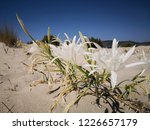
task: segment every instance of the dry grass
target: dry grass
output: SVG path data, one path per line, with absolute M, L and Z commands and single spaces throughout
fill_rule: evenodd
M 6 44 L 7 46 L 12 47 L 17 47 L 17 42 L 18 38 L 17 34 L 14 29 L 10 27 L 7 25 L 3 26 L 1 26 L 0 29 L 0 41 Z

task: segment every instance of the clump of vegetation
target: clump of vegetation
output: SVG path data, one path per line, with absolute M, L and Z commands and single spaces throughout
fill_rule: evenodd
M 125 41 L 120 43 L 120 47 L 134 47 L 132 46 L 136 45 L 136 43 L 132 41 Z
M 90 40 L 90 41 L 95 43 L 102 47 L 103 47 L 103 44 L 100 38 L 96 38 L 92 37 L 88 39 Z M 92 42 L 91 47 L 96 48 L 96 47 Z
M 133 75 L 133 78 L 124 80 L 118 83 L 117 81 L 118 77 L 118 71 L 122 69 L 126 69 L 133 66 L 140 65 L 149 64 L 150 60 L 145 57 L 143 61 L 139 61 L 132 63 L 127 64 L 127 60 L 131 57 L 135 50 L 135 46 L 129 49 L 126 53 L 122 52 L 118 49 L 118 41 L 115 39 L 113 40 L 112 47 L 110 50 L 100 47 L 96 43 L 92 42 L 80 32 L 79 33 L 80 38 L 77 40 L 75 35 L 71 40 L 66 34 L 66 40 L 60 44 L 62 46 L 56 46 L 46 43 L 53 43 L 50 40 L 50 29 L 48 29 L 47 42 L 40 41 L 36 41 L 29 33 L 25 27 L 21 19 L 17 16 L 18 20 L 24 31 L 33 41 L 32 51 L 33 59 L 30 67 L 31 71 L 35 71 L 41 73 L 44 79 L 35 82 L 34 86 L 45 83 L 52 87 L 55 83 L 59 82 L 60 87 L 54 89 L 48 93 L 53 93 L 58 91 L 55 101 L 50 110 L 53 112 L 56 108 L 62 99 L 68 104 L 65 107 L 64 112 L 68 112 L 72 106 L 79 103 L 80 99 L 88 95 L 93 96 L 96 98 L 95 102 L 99 108 L 104 102 L 106 104 L 106 108 L 104 112 L 125 112 L 125 106 L 129 109 L 131 109 L 136 112 L 150 112 L 150 108 L 144 103 L 140 100 L 134 99 L 131 94 L 137 94 L 139 95 L 144 92 L 149 95 L 148 90 L 141 84 L 146 81 L 150 78 L 150 77 L 144 76 L 145 69 L 137 74 L 138 75 Z M 65 97 L 74 91 L 78 93 L 78 95 L 72 101 L 68 103 Z M 56 73 L 61 77 L 58 82 L 58 76 L 57 78 Z M 91 47 L 91 44 L 95 44 L 96 48 Z M 138 88 L 140 88 L 140 92 Z
M 17 47 L 18 45 L 17 44 L 18 38 L 17 34 L 14 29 L 6 25 L 7 26 L 0 27 L 0 41 L 6 44 L 7 46 L 12 47 Z
M 58 41 L 56 36 L 52 35 L 50 37 L 50 44 L 54 44 L 52 45 L 59 46 L 60 44 L 60 42 Z M 48 37 L 49 36 L 45 35 L 42 40 L 42 42 L 44 42 L 48 43 Z

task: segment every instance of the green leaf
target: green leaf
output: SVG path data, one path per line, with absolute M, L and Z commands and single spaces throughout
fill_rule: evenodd
M 35 43 L 36 41 L 30 34 L 24 24 L 21 18 L 16 14 L 17 19 L 23 30 Z
M 50 44 L 50 27 L 48 27 L 48 35 L 47 33 L 48 39 L 48 44 Z
M 143 72 L 143 71 L 139 73 L 133 77 L 131 81 L 135 81 Z

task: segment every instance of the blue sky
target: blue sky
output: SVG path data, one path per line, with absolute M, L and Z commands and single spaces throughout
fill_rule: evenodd
M 0 7 L 0 25 L 4 25 L 7 24 L 13 26 L 16 30 L 21 40 L 25 42 L 30 40 L 22 30 L 16 18 L 16 12 L 21 17 L 29 31 L 36 39 L 41 39 L 47 32 L 47 27 L 50 26 L 52 34 L 56 35 L 60 33 L 60 38 L 64 38 L 63 32 L 65 32 L 71 37 L 78 35 L 78 31 L 80 31 L 87 36 L 91 36 L 99 38 L 103 40 L 110 40 L 116 38 L 119 40 L 123 40 L 146 41 L 150 41 L 150 0 L 1 0 Z

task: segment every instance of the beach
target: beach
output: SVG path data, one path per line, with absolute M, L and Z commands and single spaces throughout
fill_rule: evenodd
M 46 84 L 42 84 L 38 85 L 35 87 L 31 87 L 31 84 L 42 77 L 43 76 L 35 72 L 34 74 L 30 73 L 28 73 L 29 69 L 27 65 L 31 64 L 30 63 L 30 55 L 26 55 L 31 45 L 25 45 L 24 47 L 20 48 L 11 48 L 2 43 L 0 43 L 0 112 L 3 113 L 11 112 L 16 113 L 46 113 L 50 112 L 50 109 L 54 101 L 56 94 L 57 96 L 57 92 L 55 93 L 49 94 L 49 91 L 51 91 L 51 88 Z M 95 103 L 95 97 L 91 96 L 85 96 L 87 97 L 83 97 L 80 101 L 79 104 L 72 107 L 69 112 L 74 113 L 82 112 L 87 113 L 92 112 L 90 113 L 104 112 L 105 107 L 103 107 L 103 103 L 101 107 L 98 107 Z M 142 71 L 142 66 L 135 66 L 137 67 L 126 69 L 127 70 L 122 70 L 118 72 L 118 82 L 130 78 L 128 79 L 133 78 L 133 76 Z M 129 61 L 133 61 L 134 62 L 137 56 L 144 50 L 147 56 L 149 57 L 150 55 L 150 46 L 137 46 L 136 49 L 135 53 L 134 53 Z M 149 104 L 147 96 L 144 92 L 142 96 L 137 95 L 133 96 L 135 98 L 141 98 L 142 97 L 142 101 L 149 105 Z M 64 108 L 65 104 L 65 102 L 60 102 L 60 103 L 54 112 L 62 112 Z M 71 93 L 66 97 L 67 101 L 68 102 L 75 98 L 77 95 L 76 91 Z M 144 83 L 144 85 L 150 92 L 150 87 L 149 83 Z M 150 70 L 145 71 L 145 75 L 150 75 Z M 57 83 L 54 87 L 52 88 L 57 88 Z M 125 112 L 134 112 L 132 111 L 128 110 Z M 120 48 L 123 49 L 129 49 L 127 48 Z

